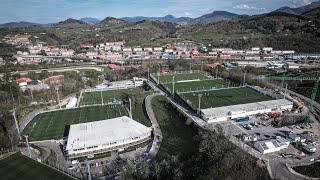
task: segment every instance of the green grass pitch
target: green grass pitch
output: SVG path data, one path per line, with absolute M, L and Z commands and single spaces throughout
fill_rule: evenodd
M 125 99 L 127 99 L 128 95 L 132 93 L 135 90 L 133 89 L 120 89 L 118 90 L 112 90 L 102 91 L 103 100 L 104 104 L 107 104 L 109 102 L 118 101 L 122 101 Z M 101 91 L 97 91 L 95 92 L 84 92 L 81 97 L 79 105 L 80 107 L 86 105 L 102 104 L 102 102 Z
M 272 98 L 263 94 L 260 93 L 250 88 L 244 87 L 239 88 L 227 89 L 208 91 L 203 92 L 187 93 L 182 93 L 178 95 L 196 111 L 198 107 L 198 103 L 199 99 L 198 94 L 202 94 L 201 105 L 202 109 L 219 107 L 226 106 L 242 104 L 258 102 L 272 100 Z
M 120 105 L 107 105 L 103 106 L 97 106 L 85 107 L 48 112 L 42 113 L 33 118 L 31 122 L 28 124 L 24 130 L 24 132 L 30 135 L 30 140 L 33 141 L 45 140 L 58 139 L 62 138 L 64 134 L 66 126 L 73 124 L 83 123 L 108 119 L 123 116 L 127 116 L 128 114 L 124 107 Z
M 167 75 L 160 74 L 159 79 L 161 84 L 170 83 L 172 83 L 173 79 L 173 76 L 176 77 L 174 78 L 175 82 L 187 80 L 193 80 L 198 79 L 202 80 L 209 79 L 206 75 L 199 73 L 189 73 L 187 74 L 165 74 Z M 154 80 L 158 81 L 157 80 L 158 76 L 156 75 L 158 74 L 153 74 Z
M 184 82 L 175 83 L 175 92 L 181 92 L 192 91 L 203 90 L 207 90 L 213 88 L 226 88 L 227 86 L 227 85 L 222 79 L 218 79 L 216 80 L 204 80 L 200 81 Z M 163 84 L 164 87 L 168 88 L 172 92 L 173 87 L 173 83 Z
M 45 180 L 43 179 L 50 180 L 62 180 L 73 179 L 61 173 L 44 165 L 40 164 L 40 163 L 22 155 L 20 153 L 16 153 L 4 159 L 0 160 L 0 175 L 1 179 L 6 180 Z

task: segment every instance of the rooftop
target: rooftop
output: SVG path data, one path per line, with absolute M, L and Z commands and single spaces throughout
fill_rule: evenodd
M 95 146 L 108 145 L 115 142 L 122 142 L 125 140 L 130 140 L 135 137 L 142 136 L 151 131 L 151 129 L 126 116 L 121 117 L 99 121 L 71 125 L 69 133 L 67 146 L 66 149 L 68 150 L 84 148 Z
M 222 117 L 226 116 L 230 112 L 234 113 L 235 112 L 241 112 L 245 111 L 249 109 L 256 109 L 260 107 L 277 107 L 282 105 L 291 104 L 292 104 L 292 102 L 288 100 L 284 99 L 280 99 L 276 100 L 272 100 L 259 102 L 243 104 L 227 106 L 214 108 L 202 109 L 201 111 L 206 115 L 204 116 L 209 116 Z

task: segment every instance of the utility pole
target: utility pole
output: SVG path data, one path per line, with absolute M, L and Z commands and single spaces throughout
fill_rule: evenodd
M 148 83 L 150 81 L 149 76 L 150 78 L 150 71 L 148 67 L 148 75 L 147 73 Z
M 199 98 L 199 99 L 198 103 L 199 101 L 198 108 L 198 113 L 200 117 L 201 113 L 201 100 L 202 94 L 198 94 Z
M 33 102 L 34 100 L 34 98 L 32 90 L 29 88 L 32 100 Z
M 130 107 L 129 111 L 129 115 L 132 120 L 132 107 L 131 98 L 129 96 L 129 109 Z
M 27 145 L 29 154 L 30 159 L 31 157 L 31 152 L 28 139 L 29 136 L 28 135 L 24 135 L 24 136 L 26 140 Z
M 191 65 L 191 61 L 192 61 L 190 58 L 190 73 L 192 73 Z
M 60 109 L 61 109 L 60 100 L 59 91 L 59 87 L 57 86 L 55 86 L 55 89 L 57 93 L 58 103 Z
M 16 111 L 14 106 L 13 110 L 10 111 L 12 111 L 12 115 L 13 115 L 17 130 L 18 135 L 20 140 L 23 139 L 21 137 L 19 125 L 16 117 Z
M 175 76 L 173 76 L 173 91 L 172 92 L 174 96 L 175 88 L 175 80 L 174 82 Z
M 244 72 L 244 75 L 243 82 L 244 80 L 243 85 L 244 87 L 246 83 L 246 69 Z

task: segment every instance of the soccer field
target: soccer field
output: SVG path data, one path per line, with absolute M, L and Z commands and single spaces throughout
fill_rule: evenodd
M 200 81 L 184 82 L 176 82 L 175 85 L 175 92 L 182 92 L 191 91 L 206 90 L 214 88 L 226 88 L 227 86 L 227 84 L 222 79 L 218 79 L 216 80 L 204 80 Z M 171 93 L 173 88 L 173 83 L 169 83 L 167 84 L 162 84 L 162 85 L 170 90 Z
M 86 105 L 102 104 L 102 100 L 103 98 L 103 103 L 106 104 L 116 101 L 122 101 L 125 99 L 127 99 L 128 95 L 132 93 L 134 89 L 130 88 L 132 89 L 125 89 L 111 90 L 91 92 L 86 92 L 82 93 L 82 97 L 80 99 L 79 107 Z
M 68 109 L 56 111 L 42 113 L 33 118 L 29 124 L 28 124 L 24 130 L 24 132 L 30 135 L 30 140 L 33 141 L 45 140 L 58 139 L 62 138 L 64 136 L 65 130 L 68 125 L 89 122 L 108 119 L 123 116 L 127 116 L 128 114 L 124 107 L 120 105 L 107 105 L 103 106 L 98 106 L 84 107 L 72 109 Z
M 176 77 L 174 78 L 175 82 L 181 81 L 194 80 L 198 79 L 200 80 L 211 79 L 205 75 L 201 73 L 187 73 L 185 74 L 168 74 L 164 75 L 162 74 L 159 76 L 160 84 L 171 83 L 172 83 L 173 79 L 173 76 Z M 156 81 L 157 81 L 158 76 L 156 75 L 158 74 L 154 74 L 153 76 Z
M 40 163 L 22 155 L 20 153 L 16 153 L 4 159 L 0 160 L 0 179 L 7 180 L 45 180 L 43 179 L 50 180 L 62 180 L 73 179 L 68 176 L 63 174 Z
M 244 87 L 239 88 L 225 89 L 220 90 L 216 90 L 200 92 L 190 93 L 182 93 L 178 94 L 181 98 L 195 110 L 199 109 L 198 108 L 198 103 L 199 99 L 198 94 L 202 94 L 201 103 L 201 107 L 202 109 L 211 108 L 234 105 L 250 103 L 257 102 L 272 100 L 272 98 L 263 94 L 260 93 L 250 88 Z

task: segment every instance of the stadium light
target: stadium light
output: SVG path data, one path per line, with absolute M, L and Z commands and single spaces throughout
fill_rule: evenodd
M 243 81 L 243 86 L 245 86 L 246 80 L 246 71 L 247 73 L 246 69 L 244 72 L 244 76 L 243 80 L 244 82 Z
M 173 93 L 172 91 L 173 95 L 175 91 L 175 80 L 174 82 L 175 76 L 173 74 Z
M 12 115 L 14 118 L 15 123 L 18 135 L 20 140 L 22 140 L 21 136 L 20 131 L 19 125 L 16 117 L 16 113 L 15 106 L 13 109 L 9 111 L 10 113 L 11 111 Z
M 29 136 L 28 135 L 24 135 L 24 136 L 26 140 L 27 145 L 29 154 L 30 159 L 31 157 L 31 152 L 28 139 Z
M 58 101 L 59 108 L 61 109 L 60 100 L 59 91 L 59 87 L 57 86 L 55 86 L 55 89 L 57 93 Z
M 198 94 L 199 98 L 199 102 L 198 100 L 199 104 L 199 108 L 198 106 L 199 110 L 198 108 L 199 113 L 198 111 L 200 117 L 201 113 L 201 100 L 202 94 Z
M 286 86 L 284 94 L 284 99 L 286 99 L 286 96 L 288 84 L 286 82 Z

